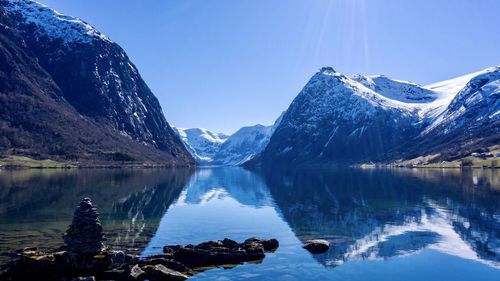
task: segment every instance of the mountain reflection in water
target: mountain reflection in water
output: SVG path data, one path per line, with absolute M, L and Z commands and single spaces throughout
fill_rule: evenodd
M 139 251 L 143 249 L 151 236 L 155 233 L 159 221 L 169 206 L 179 195 L 193 171 L 188 169 L 157 170 L 153 169 L 86 169 L 84 170 L 38 170 L 0 171 L 0 235 L 1 239 L 0 252 L 5 254 L 27 246 L 33 246 L 45 248 L 54 248 L 62 245 L 62 235 L 71 222 L 75 207 L 83 197 L 91 197 L 101 215 L 101 220 L 105 229 L 107 238 L 106 245 L 119 248 L 138 248 Z
M 280 247 L 276 253 L 268 255 L 261 265 L 245 265 L 229 270 L 211 270 L 196 276 L 194 280 L 280 280 L 319 280 L 323 279 L 378 280 L 441 280 L 445 279 L 468 280 L 479 274 L 483 280 L 497 280 L 500 273 L 500 170 L 384 169 L 344 169 L 322 168 L 294 170 L 250 171 L 239 168 L 209 168 L 194 170 L 177 169 L 129 170 L 0 171 L 0 233 L 1 237 L 0 252 L 6 253 L 25 246 L 55 247 L 61 244 L 61 235 L 71 220 L 74 207 L 81 197 L 89 196 L 97 203 L 108 238 L 107 245 L 122 248 L 137 248 L 144 255 L 159 253 L 165 244 L 186 244 L 227 237 L 240 241 L 252 236 L 279 239 Z M 301 247 L 304 241 L 312 238 L 319 238 L 331 241 L 331 249 L 325 254 L 311 255 Z
M 272 195 L 285 219 L 299 238 L 304 241 L 311 238 L 321 238 L 331 241 L 333 246 L 326 254 L 314 256 L 324 265 L 335 266 L 351 260 L 374 259 L 386 259 L 394 256 L 407 255 L 425 248 L 435 249 L 447 254 L 478 261 L 497 267 L 500 265 L 500 215 L 499 211 L 500 193 L 500 172 L 496 170 L 458 170 L 418 169 L 367 170 L 346 169 L 332 171 L 310 170 L 280 174 L 268 173 L 266 177 Z

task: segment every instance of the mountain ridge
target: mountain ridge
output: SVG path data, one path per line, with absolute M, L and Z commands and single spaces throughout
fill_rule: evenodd
M 478 149 L 498 144 L 500 130 L 499 117 L 500 67 L 491 67 L 481 71 L 426 86 L 400 80 L 391 79 L 381 75 L 371 76 L 356 75 L 349 78 L 330 67 L 323 67 L 313 76 L 284 113 L 283 120 L 271 137 L 268 145 L 258 157 L 248 163 L 249 166 L 269 162 L 304 164 L 321 163 L 340 163 L 349 164 L 375 162 L 380 163 L 388 162 L 431 154 L 442 154 L 435 159 L 454 159 L 462 157 Z

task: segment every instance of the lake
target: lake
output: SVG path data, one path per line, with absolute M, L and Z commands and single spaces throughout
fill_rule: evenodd
M 472 169 L 468 170 L 440 169 L 354 169 L 322 168 L 294 170 L 252 171 L 233 167 L 229 168 L 173 169 L 125 169 L 39 170 L 0 171 L 0 263 L 8 260 L 7 253 L 29 246 L 52 248 L 62 245 L 62 234 L 70 224 L 75 206 L 83 197 L 90 196 L 98 208 L 107 237 L 106 245 L 121 248 L 133 249 L 144 256 L 161 252 L 164 244 L 193 244 L 209 240 L 228 238 L 241 241 L 253 236 L 278 239 L 281 247 L 274 253 L 268 253 L 261 264 L 245 264 L 232 269 L 209 270 L 195 276 L 192 280 L 493 280 L 500 280 L 500 170 Z M 331 242 L 331 249 L 325 254 L 313 255 L 302 248 L 303 242 L 313 238 L 325 239 Z

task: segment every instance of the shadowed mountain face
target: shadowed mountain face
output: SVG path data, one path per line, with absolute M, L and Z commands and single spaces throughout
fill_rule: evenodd
M 97 206 L 107 238 L 106 245 L 121 248 L 137 248 L 141 251 L 155 232 L 161 218 L 173 201 L 177 199 L 192 174 L 192 170 L 188 169 L 105 170 L 88 170 L 55 171 L 47 170 L 6 171 L 0 172 L 0 221 L 0 231 L 3 241 L 0 252 L 4 253 L 11 252 L 22 246 L 56 247 L 62 245 L 62 235 L 71 222 L 74 210 L 80 200 L 85 197 L 90 197 Z
M 151 162 L 172 165 L 187 165 L 195 163 L 166 121 L 159 103 L 121 47 L 86 23 L 78 19 L 62 15 L 36 2 L 25 0 L 0 0 L 0 20 L 2 24 L 1 46 L 0 101 L 2 105 L 0 128 L 2 135 L 0 139 L 0 151 L 4 154 L 21 154 L 38 158 L 51 157 L 59 160 Z
M 326 254 L 313 256 L 325 266 L 336 266 L 352 260 L 383 259 L 414 253 L 426 249 L 432 249 L 462 258 L 476 260 L 496 267 L 500 266 L 500 254 L 497 249 L 500 242 L 500 221 L 498 221 L 498 204 L 500 197 L 500 184 L 498 171 L 466 171 L 416 170 L 353 170 L 307 170 L 267 174 L 265 178 L 277 206 L 297 237 L 303 241 L 313 238 L 321 238 L 331 241 L 332 247 Z

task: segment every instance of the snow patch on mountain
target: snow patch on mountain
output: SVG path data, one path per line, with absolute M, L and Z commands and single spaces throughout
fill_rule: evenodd
M 212 164 L 217 165 L 240 165 L 252 159 L 264 149 L 267 145 L 271 136 L 273 128 L 272 126 L 254 125 L 256 126 L 244 127 L 242 128 L 228 138 L 221 146 L 219 151 L 215 156 Z
M 498 131 L 496 123 L 500 117 L 498 113 L 500 106 L 500 76 L 499 66 L 453 79 L 424 86 L 379 75 L 347 77 L 330 67 L 323 67 L 313 76 L 294 100 L 283 116 L 262 156 L 262 161 L 273 160 L 289 162 L 326 161 L 384 161 L 386 153 L 407 152 L 402 144 L 415 145 L 418 149 L 418 142 L 424 142 L 422 135 L 435 130 L 435 134 L 425 141 L 426 149 L 434 145 L 446 143 L 445 138 L 434 141 L 435 137 L 450 133 L 457 136 L 464 136 L 463 141 L 493 134 Z M 480 132 L 481 128 L 488 127 L 488 131 Z
M 93 39 L 103 40 L 111 42 L 109 38 L 95 29 L 91 25 L 80 19 L 64 15 L 38 2 L 29 0 L 2 0 L 1 3 L 4 4 L 5 10 L 9 15 L 21 18 L 24 25 L 33 26 L 33 33 L 37 39 L 44 37 L 50 40 L 60 40 L 66 45 L 74 42 L 85 43 L 91 43 Z
M 190 152 L 200 165 L 215 166 L 234 166 L 239 165 L 253 158 L 263 150 L 268 143 L 274 127 L 272 126 L 254 125 L 256 126 L 243 127 L 233 134 L 229 136 L 221 133 L 215 133 L 205 129 L 197 128 L 186 129 L 180 128 L 173 128 L 184 143 L 185 146 Z
M 183 142 L 185 146 L 199 164 L 207 164 L 213 161 L 214 156 L 219 150 L 222 143 L 227 140 L 229 136 L 221 133 L 215 133 L 203 128 L 189 128 L 191 129 L 173 127 L 174 132 L 180 137 Z
M 382 75 L 364 76 L 360 75 L 356 75 L 352 77 L 352 79 L 362 84 L 368 88 L 390 99 L 408 103 L 424 103 L 436 100 L 436 96 L 433 91 L 423 88 L 420 85 L 405 81 L 392 79 Z
M 472 124 L 464 124 L 465 121 L 472 121 L 492 123 L 496 121 L 500 118 L 496 113 L 500 107 L 500 66 L 488 68 L 482 71 L 474 73 L 446 81 L 440 82 L 427 87 L 441 93 L 444 97 L 443 100 L 449 101 L 444 109 L 435 117 L 430 125 L 424 130 L 422 134 L 426 134 L 441 126 L 440 134 L 444 134 L 454 129 L 465 125 L 469 126 Z M 466 114 L 471 117 L 458 121 L 458 119 Z
M 320 123 L 322 119 L 327 118 L 334 113 L 339 120 L 358 120 L 378 114 L 379 110 L 388 111 L 397 111 L 403 116 L 414 116 L 419 108 L 419 104 L 406 103 L 401 101 L 391 99 L 344 75 L 335 71 L 330 67 L 324 67 L 312 77 L 294 101 L 289 109 L 285 114 L 285 120 L 288 114 L 299 115 L 293 120 L 286 120 L 286 124 L 282 125 L 298 128 L 301 128 L 306 131 L 314 131 Z M 316 134 L 320 132 L 313 132 Z

